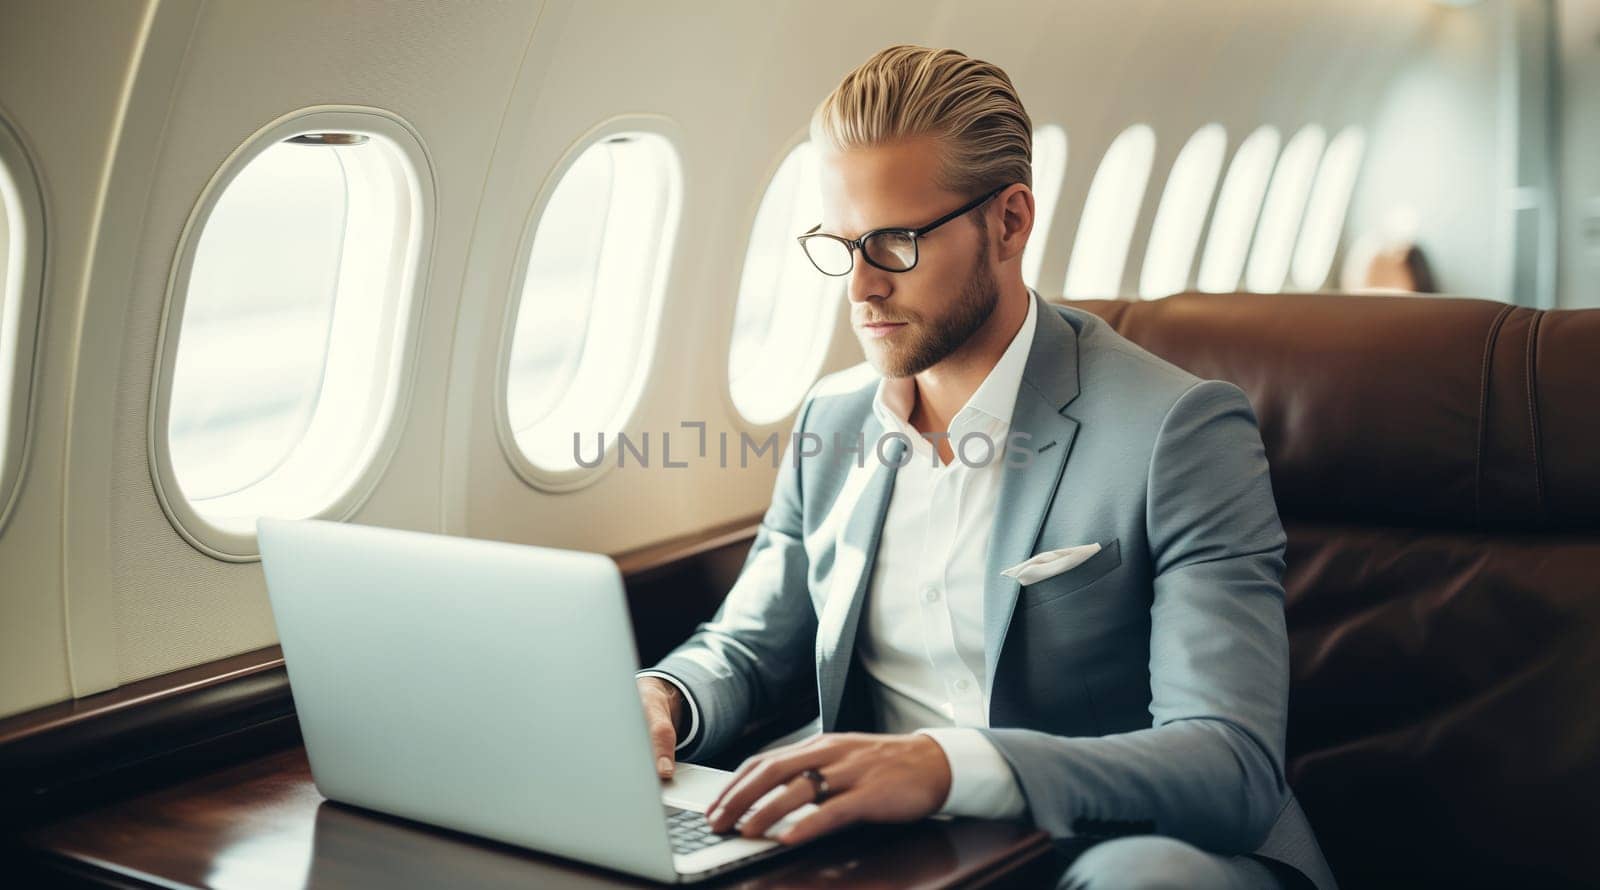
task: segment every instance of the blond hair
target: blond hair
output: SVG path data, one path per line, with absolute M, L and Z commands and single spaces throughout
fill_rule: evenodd
M 937 178 L 939 186 L 954 193 L 974 194 L 1019 181 L 1031 187 L 1031 122 L 1008 75 L 999 67 L 952 49 L 936 49 L 915 45 L 895 45 L 879 51 L 846 76 L 815 110 L 810 123 L 811 142 L 841 150 L 879 146 L 917 137 L 933 137 L 941 147 L 943 156 Z

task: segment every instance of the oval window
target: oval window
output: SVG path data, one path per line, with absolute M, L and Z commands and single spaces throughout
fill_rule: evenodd
M 1246 274 L 1248 289 L 1258 292 L 1277 292 L 1281 290 L 1288 272 L 1292 253 L 1300 228 L 1315 173 L 1325 145 L 1325 133 L 1321 127 L 1313 124 L 1303 128 L 1294 135 L 1285 147 L 1273 176 L 1261 214 Z
M 1140 277 L 1140 295 L 1148 300 L 1185 290 L 1195 255 L 1220 172 L 1226 145 L 1225 129 L 1217 124 L 1209 124 L 1197 131 L 1185 145 L 1174 162 L 1153 223 Z
M 1152 166 L 1155 147 L 1154 131 L 1147 125 L 1138 124 L 1123 131 L 1112 143 L 1094 177 L 1085 203 L 1067 272 L 1064 294 L 1070 298 L 1119 296 L 1127 256 Z
M 1320 289 L 1326 281 L 1334 258 L 1359 169 L 1364 147 L 1364 134 L 1360 128 L 1352 126 L 1344 129 L 1331 141 L 1320 166 L 1307 208 L 1301 234 L 1295 250 L 1292 268 L 1292 278 L 1296 287 L 1307 290 Z
M 605 466 L 598 444 L 603 436 L 609 451 L 637 404 L 651 362 L 656 325 L 679 214 L 681 177 L 676 151 L 663 135 L 640 131 L 608 135 L 582 149 L 564 169 L 524 244 L 525 263 L 514 303 L 503 396 L 504 417 L 514 464 L 531 483 L 560 490 L 581 484 Z
M 17 495 L 28 443 L 34 360 L 41 295 L 44 256 L 42 199 L 21 142 L 4 121 L 0 121 L 0 527 L 4 526 Z
M 1045 250 L 1063 186 L 1068 153 L 1067 137 L 1063 128 L 1057 125 L 1047 125 L 1035 131 L 1032 149 L 1032 188 L 1036 204 L 1034 225 L 1024 251 L 1023 262 L 1024 281 L 1036 290 Z
M 1251 239 L 1276 158 L 1280 137 L 1276 128 L 1267 124 L 1252 132 L 1237 149 L 1221 187 L 1213 215 L 1197 281 L 1199 290 L 1211 292 L 1228 292 L 1236 289 L 1242 275 Z
M 347 513 L 371 486 L 392 444 L 420 303 L 416 293 L 430 207 L 419 169 L 426 159 L 410 130 L 382 115 L 320 112 L 271 127 L 225 165 L 187 228 L 174 286 L 154 412 L 158 487 L 180 530 L 203 548 L 225 558 L 252 556 L 255 518 L 327 516 Z

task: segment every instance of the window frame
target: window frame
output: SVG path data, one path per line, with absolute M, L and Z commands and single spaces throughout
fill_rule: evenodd
M 660 322 L 670 289 L 669 281 L 676 268 L 687 199 L 683 133 L 675 121 L 659 114 L 618 115 L 595 125 L 571 143 L 548 172 L 530 206 L 517 239 L 501 321 L 501 334 L 496 356 L 492 410 L 495 432 L 503 455 L 515 474 L 532 488 L 549 493 L 568 493 L 593 485 L 614 467 L 618 438 L 612 434 L 594 467 L 554 468 L 537 465 L 518 445 L 510 416 L 509 387 L 517 320 L 522 304 L 523 288 L 539 225 L 548 206 L 569 170 L 589 149 L 611 137 L 627 133 L 646 133 L 663 139 L 669 147 L 676 180 L 671 184 L 655 269 L 651 273 L 651 294 L 646 295 L 640 356 L 622 400 L 626 407 L 618 409 L 618 431 L 624 431 L 636 419 L 659 355 Z
M 0 443 L 0 535 L 4 532 L 20 498 L 33 447 L 33 424 L 38 398 L 39 363 L 42 355 L 44 288 L 49 236 L 43 190 L 30 154 L 19 132 L 4 118 L 0 116 L 0 163 L 10 184 L 11 201 L 3 208 L 13 243 L 19 230 L 23 249 L 20 255 L 12 255 L 8 245 L 0 286 L 0 313 L 11 296 L 17 298 L 15 351 L 12 357 L 11 392 L 0 394 L 7 414 L 6 441 Z M 17 269 L 15 292 L 5 293 Z
M 384 423 L 374 431 L 369 460 L 355 471 L 351 482 L 310 517 L 345 522 L 369 499 L 391 463 L 410 412 L 420 349 L 420 324 L 425 312 L 436 225 L 436 183 L 433 162 L 418 131 L 400 116 L 380 108 L 359 106 L 314 106 L 285 114 L 253 133 L 225 158 L 202 191 L 183 228 L 169 277 L 158 337 L 146 429 L 146 443 L 155 495 L 173 528 L 197 550 L 219 561 L 244 563 L 261 559 L 256 535 L 222 528 L 208 520 L 183 496 L 171 458 L 168 439 L 172 385 L 191 275 L 204 228 L 222 195 L 242 171 L 262 153 L 293 136 L 317 132 L 367 132 L 386 138 L 405 156 L 414 178 L 414 261 L 410 268 L 397 270 L 401 295 L 409 303 L 397 311 L 397 322 L 405 325 L 405 335 L 397 340 L 393 355 L 393 401 Z

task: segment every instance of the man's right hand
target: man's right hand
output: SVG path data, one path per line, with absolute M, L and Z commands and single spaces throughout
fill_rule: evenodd
M 636 684 L 643 706 L 659 778 L 670 779 L 674 770 L 676 744 L 686 709 L 686 701 L 678 687 L 660 677 L 648 676 L 636 678 Z

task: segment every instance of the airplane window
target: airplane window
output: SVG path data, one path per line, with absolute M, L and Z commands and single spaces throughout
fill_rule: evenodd
M 1047 240 L 1061 193 L 1068 151 L 1066 132 L 1058 125 L 1046 125 L 1035 131 L 1032 152 L 1033 191 L 1035 198 L 1035 220 L 1023 257 L 1023 273 L 1027 285 L 1037 288 L 1039 275 Z
M 647 376 L 665 277 L 679 213 L 681 175 L 675 150 L 665 137 L 648 131 L 612 135 L 585 148 L 562 174 L 539 217 L 529 245 L 515 312 L 505 386 L 506 419 L 517 451 L 540 473 L 570 476 L 582 469 L 576 444 L 593 448 L 603 432 L 609 448 L 632 412 Z
M 1174 162 L 1154 220 L 1140 278 L 1140 296 L 1148 300 L 1183 290 L 1187 286 L 1195 254 L 1220 173 L 1226 146 L 1226 132 L 1220 124 L 1208 124 L 1197 131 L 1184 146 Z
M 281 125 L 224 183 L 213 205 L 201 204 L 187 277 L 174 287 L 182 299 L 168 374 L 170 389 L 154 416 L 169 473 L 185 508 L 222 537 L 206 540 L 217 556 L 240 556 L 236 538 L 253 539 L 255 518 L 265 515 L 296 517 L 322 515 L 339 508 L 368 477 L 391 427 L 414 323 L 414 288 L 426 213 L 415 163 L 421 148 L 405 149 L 381 127 L 370 133 L 286 133 Z M 159 475 L 164 503 L 171 509 L 172 493 Z M 177 515 L 180 530 L 193 534 L 183 515 Z
M 1197 283 L 1200 290 L 1211 292 L 1230 292 L 1238 287 L 1256 222 L 1273 168 L 1280 142 L 1279 130 L 1269 125 L 1256 129 L 1239 145 L 1222 184 L 1212 218 Z
M 793 238 L 819 222 L 822 212 L 816 152 L 810 143 L 803 143 L 788 153 L 771 181 L 757 211 L 747 249 L 735 312 L 729 361 L 730 393 L 738 412 L 754 424 L 774 423 L 792 412 L 816 377 L 828 347 L 842 296 L 843 280 L 817 275 Z
M 1127 254 L 1142 203 L 1154 156 L 1155 138 L 1150 126 L 1140 124 L 1127 128 L 1113 141 L 1096 173 L 1088 194 L 1068 268 L 1064 293 L 1068 298 L 1111 297 L 1119 295 Z
M 13 376 L 16 372 L 15 355 L 18 337 L 12 317 L 21 307 L 20 268 L 13 272 L 10 258 L 16 257 L 20 267 L 22 227 L 12 221 L 19 216 L 17 190 L 5 163 L 0 162 L 0 467 L 8 467 L 15 449 L 10 422 L 11 409 L 17 401 Z M 8 472 L 0 480 L 0 505 L 9 500 L 12 480 Z
M 1302 128 L 1288 142 L 1275 170 L 1261 214 L 1246 273 L 1246 283 L 1249 290 L 1260 292 L 1279 292 L 1283 287 L 1315 174 L 1325 143 L 1325 133 L 1322 127 L 1313 124 Z
M 23 282 L 25 255 L 28 248 L 20 188 L 7 163 L 12 146 L 7 129 L 0 124 L 0 149 L 8 149 L 0 157 L 0 521 L 4 518 L 14 490 L 24 443 L 29 367 L 23 354 L 31 344 L 22 336 L 24 309 L 31 303 Z
M 4 121 L 0 119 L 0 527 L 4 526 L 20 489 L 19 483 L 27 447 L 28 425 L 33 383 L 33 368 L 41 298 L 44 257 L 42 196 L 21 141 Z
M 1330 142 L 1313 186 L 1302 231 L 1295 251 L 1292 266 L 1292 278 L 1297 289 L 1314 290 L 1322 287 L 1330 272 L 1364 149 L 1364 134 L 1360 127 L 1351 126 L 1344 129 Z

